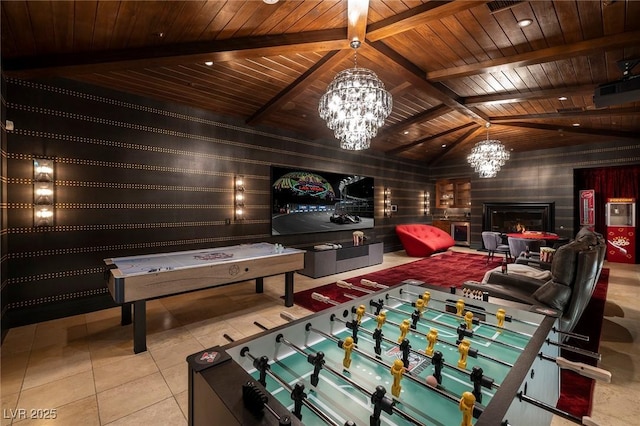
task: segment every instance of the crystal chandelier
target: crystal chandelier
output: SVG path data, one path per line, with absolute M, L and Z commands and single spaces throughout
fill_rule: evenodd
M 489 131 L 490 123 L 486 123 L 487 133 L 487 139 L 479 142 L 474 146 L 470 154 L 468 155 L 467 160 L 478 174 L 480 178 L 493 178 L 510 157 L 509 153 L 504 146 L 499 140 L 489 140 Z
M 325 94 L 321 97 L 318 110 L 321 118 L 326 121 L 328 127 L 333 130 L 336 138 L 341 141 L 341 149 L 352 150 L 362 150 L 370 148 L 370 142 L 391 112 L 392 106 L 392 95 L 385 90 L 384 84 L 372 70 L 357 67 L 357 53 L 354 53 L 354 68 L 344 70 L 338 73 L 327 89 Z M 360 45 L 360 41 L 355 40 L 350 43 L 355 52 Z

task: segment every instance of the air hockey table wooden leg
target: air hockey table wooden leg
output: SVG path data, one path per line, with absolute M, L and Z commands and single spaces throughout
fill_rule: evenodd
M 146 342 L 146 300 L 140 300 L 133 302 L 134 311 L 133 316 L 133 329 L 134 351 L 135 354 L 147 351 Z

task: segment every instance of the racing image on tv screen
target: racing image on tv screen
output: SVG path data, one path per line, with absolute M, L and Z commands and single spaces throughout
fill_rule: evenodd
M 271 187 L 272 193 L 272 235 L 286 235 L 347 230 L 360 230 L 374 227 L 374 178 L 353 174 L 333 173 L 273 166 L 272 171 Z

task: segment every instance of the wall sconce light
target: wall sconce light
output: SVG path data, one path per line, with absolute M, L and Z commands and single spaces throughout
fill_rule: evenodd
M 423 197 L 423 214 L 425 215 L 429 215 L 430 213 L 430 193 L 429 191 L 425 191 Z
M 383 197 L 384 204 L 383 208 L 384 216 L 387 217 L 391 216 L 391 192 L 389 188 L 385 188 L 384 190 Z
M 54 218 L 54 177 L 53 160 L 34 158 L 33 162 L 34 172 L 33 182 L 34 200 L 34 227 L 49 226 L 53 226 Z
M 235 221 L 240 221 L 244 219 L 244 207 L 245 195 L 244 176 L 240 175 L 236 175 L 234 182 L 234 217 Z

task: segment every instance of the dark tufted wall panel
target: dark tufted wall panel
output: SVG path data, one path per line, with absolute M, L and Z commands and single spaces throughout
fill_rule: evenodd
M 6 203 L 3 208 L 3 243 L 8 249 L 3 255 L 3 305 L 6 309 L 3 319 L 14 325 L 111 306 L 111 300 L 103 280 L 102 258 L 227 245 L 259 241 L 279 242 L 287 246 L 303 246 L 326 241 L 351 241 L 351 232 L 327 233 L 272 239 L 270 227 L 270 165 L 275 164 L 338 172 L 359 173 L 376 178 L 376 229 L 365 232 L 368 236 L 384 242 L 386 251 L 401 249 L 394 231 L 395 223 L 427 221 L 422 211 L 422 193 L 433 188 L 422 165 L 367 152 L 349 153 L 340 150 L 336 141 L 309 141 L 300 136 L 279 134 L 273 130 L 249 127 L 207 111 L 149 100 L 63 80 L 36 82 L 7 79 L 7 115 L 15 124 L 15 129 L 7 133 L 6 164 Z M 33 157 L 51 158 L 55 163 L 55 222 L 53 227 L 33 228 Z M 247 219 L 240 223 L 225 224 L 225 220 L 233 217 L 233 179 L 236 174 L 245 175 Z M 390 187 L 399 211 L 391 218 L 382 217 L 383 187 Z

